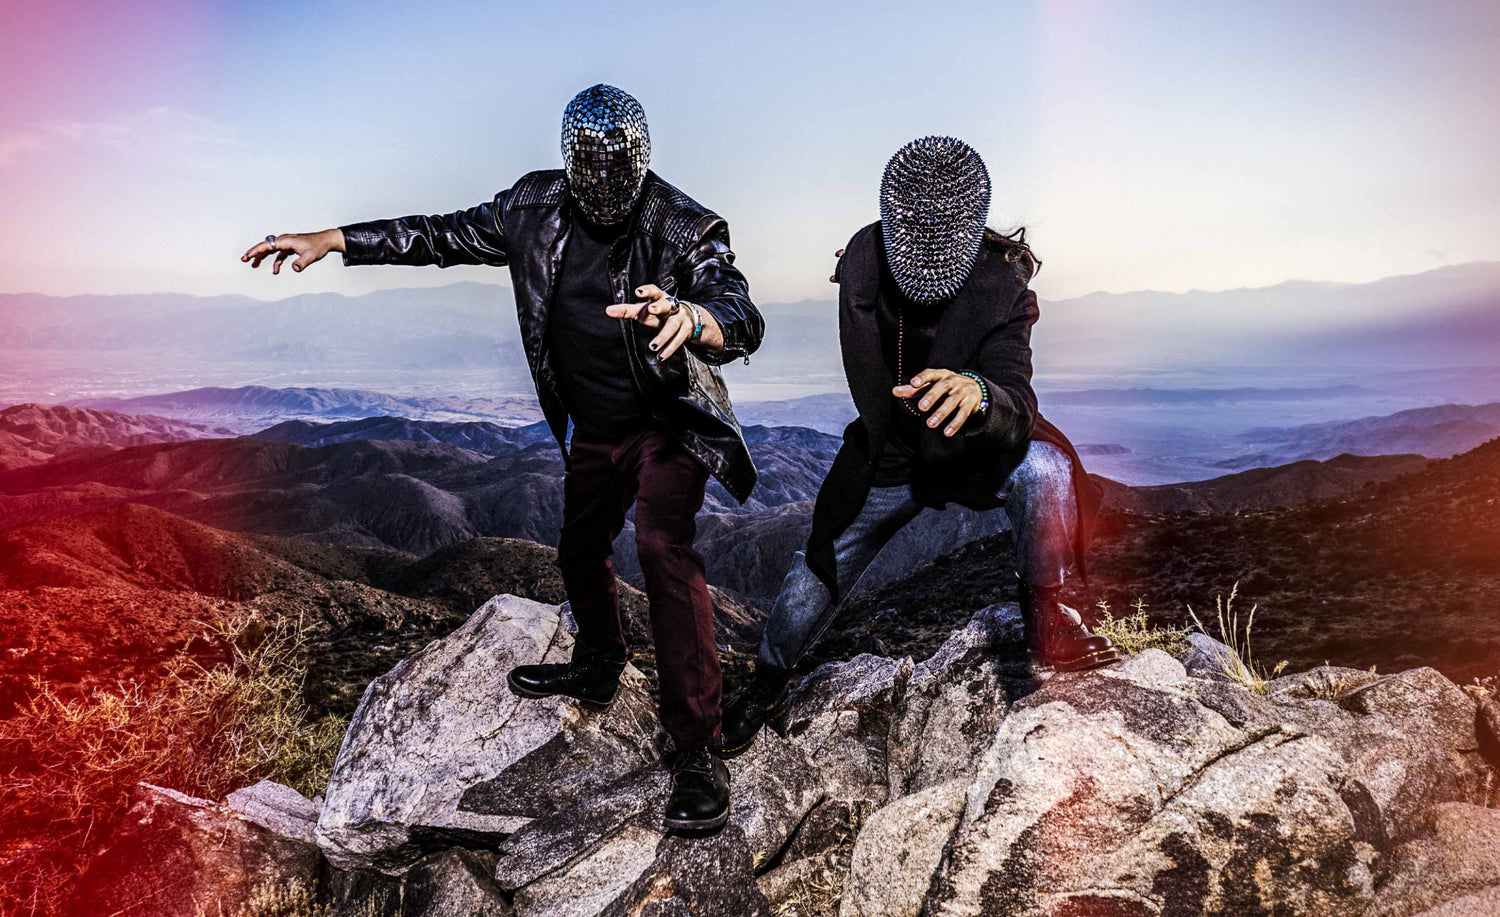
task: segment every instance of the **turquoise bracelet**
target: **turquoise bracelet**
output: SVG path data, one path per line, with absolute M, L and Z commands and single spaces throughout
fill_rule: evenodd
M 981 413 L 986 412 L 990 404 L 990 399 L 987 384 L 984 379 L 974 372 L 961 370 L 959 374 L 967 377 L 973 380 L 979 385 L 981 392 L 981 402 L 976 413 Z

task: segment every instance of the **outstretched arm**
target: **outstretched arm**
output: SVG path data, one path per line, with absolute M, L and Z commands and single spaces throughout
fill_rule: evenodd
M 272 272 L 277 274 L 282 263 L 294 254 L 293 271 L 300 271 L 333 251 L 342 252 L 345 265 L 383 264 L 453 266 L 458 264 L 504 266 L 508 260 L 508 245 L 501 219 L 508 191 L 503 191 L 491 201 L 449 214 L 421 215 L 357 223 L 314 233 L 280 235 L 251 247 L 241 258 L 255 267 L 275 253 Z

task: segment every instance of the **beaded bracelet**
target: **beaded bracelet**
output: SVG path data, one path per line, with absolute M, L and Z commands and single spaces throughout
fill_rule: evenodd
M 987 384 L 984 379 L 974 372 L 961 370 L 959 374 L 967 377 L 973 380 L 979 385 L 981 392 L 981 402 L 976 413 L 981 413 L 986 412 L 990 404 L 989 394 Z

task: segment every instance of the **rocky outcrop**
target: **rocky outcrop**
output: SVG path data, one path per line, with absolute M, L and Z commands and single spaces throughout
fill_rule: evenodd
M 557 607 L 504 595 L 485 604 L 459 630 L 408 658 L 368 687 L 340 749 L 316 833 L 331 863 L 343 869 L 378 868 L 399 874 L 429 849 L 475 836 L 506 835 L 652 760 L 655 719 L 642 676 L 628 668 L 615 702 L 606 713 L 591 713 L 558 699 L 526 702 L 509 692 L 504 677 L 513 665 L 568 660 L 573 642 Z
M 240 854 L 239 867 L 304 884 L 319 844 L 328 862 L 319 895 L 334 917 L 673 915 L 1027 915 L 1364 914 L 1375 917 L 1489 914 L 1500 897 L 1500 812 L 1480 806 L 1496 715 L 1429 668 L 1387 676 L 1327 666 L 1248 688 L 1226 674 L 1227 646 L 1197 634 L 1184 661 L 1150 649 L 1097 672 L 1047 675 L 1030 671 L 1015 606 L 986 607 L 926 660 L 862 655 L 816 669 L 794 691 L 785 717 L 731 764 L 733 803 L 729 826 L 708 838 L 664 832 L 660 812 L 669 788 L 655 740 L 655 719 L 644 678 L 630 669 L 610 710 L 589 714 L 562 700 L 519 702 L 501 681 L 512 664 L 568 657 L 569 617 L 558 608 L 505 596 L 490 600 L 461 628 L 373 682 L 354 716 L 314 832 L 310 802 L 267 783 L 231 795 L 225 806 L 155 795 L 151 806 L 166 812 L 120 830 L 201 820 L 170 834 L 175 845 L 204 848 L 231 823 L 238 850 L 286 850 L 281 860 Z
M 323 859 L 312 839 L 313 805 L 289 788 L 260 784 L 253 792 L 240 795 L 239 805 L 221 805 L 148 784 L 137 785 L 127 812 L 89 868 L 68 908 L 69 917 L 158 917 L 162 915 L 239 914 L 261 902 L 277 900 L 313 900 Z M 253 796 L 257 803 L 244 805 Z

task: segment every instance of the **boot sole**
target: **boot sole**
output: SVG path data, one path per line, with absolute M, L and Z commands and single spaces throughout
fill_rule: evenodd
M 728 820 L 730 812 L 727 806 L 725 811 L 710 819 L 664 819 L 664 825 L 668 830 L 686 832 L 702 832 L 711 831 L 722 827 Z
M 606 711 L 612 703 L 613 698 L 603 702 L 579 698 L 559 692 L 538 692 L 519 686 L 508 674 L 507 683 L 513 694 L 526 699 L 543 699 L 556 696 L 567 697 L 586 709 L 593 711 Z

